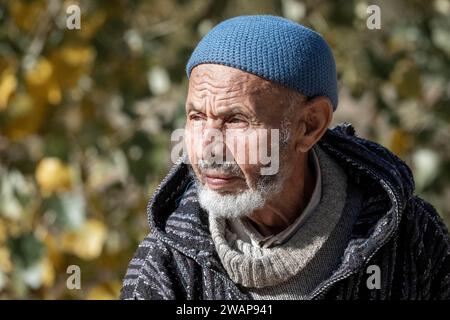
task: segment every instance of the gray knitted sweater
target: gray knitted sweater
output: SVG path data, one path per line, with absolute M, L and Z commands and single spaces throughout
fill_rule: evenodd
M 220 259 L 231 279 L 236 283 L 244 287 L 247 292 L 255 299 L 306 299 L 319 284 L 330 276 L 339 263 L 349 239 L 353 222 L 357 215 L 360 207 L 359 193 L 351 188 L 347 193 L 347 179 L 344 171 L 322 150 L 316 148 L 322 179 L 322 194 L 319 204 L 306 221 L 288 241 L 275 247 L 267 248 L 258 246 L 239 238 L 231 237 L 230 232 L 225 219 L 210 217 L 210 231 Z

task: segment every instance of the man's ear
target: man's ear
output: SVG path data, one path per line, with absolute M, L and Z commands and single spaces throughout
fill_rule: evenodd
M 330 100 L 327 97 L 321 96 L 306 101 L 300 109 L 301 114 L 298 126 L 298 132 L 296 144 L 296 150 L 304 153 L 311 149 L 316 142 L 323 136 L 332 120 L 333 112 L 333 108 Z

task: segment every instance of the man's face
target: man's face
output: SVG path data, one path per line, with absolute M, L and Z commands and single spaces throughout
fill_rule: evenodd
M 289 166 L 282 163 L 284 159 L 289 159 L 289 154 L 295 152 L 287 141 L 289 134 L 288 126 L 282 128 L 286 118 L 285 112 L 289 106 L 291 97 L 288 89 L 274 84 L 257 76 L 230 67 L 213 64 L 201 64 L 192 70 L 186 104 L 186 145 L 191 166 L 201 190 L 200 198 L 209 202 L 225 201 L 220 209 L 227 212 L 226 207 L 237 201 L 251 202 L 253 203 L 240 203 L 240 208 L 248 208 L 232 215 L 246 215 L 248 210 L 262 205 L 270 195 L 280 190 L 284 175 L 290 170 Z M 276 175 L 261 176 L 261 161 L 250 162 L 252 152 L 257 152 L 264 147 L 270 152 L 271 134 L 270 129 L 281 129 L 280 135 L 281 141 L 279 158 L 280 166 Z M 211 155 L 220 154 L 221 163 L 215 163 Z M 240 144 L 230 144 L 230 137 L 238 139 Z M 261 139 L 261 135 L 266 135 L 268 140 Z M 223 139 L 218 140 L 218 132 Z M 234 211 L 240 209 L 232 205 Z

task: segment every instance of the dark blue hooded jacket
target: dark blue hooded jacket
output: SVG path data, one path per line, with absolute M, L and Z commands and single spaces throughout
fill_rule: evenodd
M 381 145 L 355 136 L 352 125 L 344 124 L 328 130 L 318 143 L 322 149 L 335 159 L 346 172 L 349 183 L 354 183 L 363 194 L 363 206 L 352 228 L 352 235 L 340 263 L 329 278 L 323 281 L 311 294 L 310 299 L 450 299 L 450 238 L 446 227 L 437 213 L 431 205 L 414 195 L 414 181 L 410 170 L 405 163 Z M 147 212 L 151 231 L 139 246 L 128 267 L 121 293 L 121 299 L 251 299 L 244 289 L 232 282 L 221 264 L 209 231 L 207 214 L 192 197 L 185 193 L 191 181 L 187 165 L 180 161 L 170 171 L 149 202 Z M 380 289 L 374 289 L 366 283 L 371 274 L 367 270 L 371 264 L 380 267 Z

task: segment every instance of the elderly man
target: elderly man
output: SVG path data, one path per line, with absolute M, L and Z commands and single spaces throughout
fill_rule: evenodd
M 352 127 L 346 124 L 328 129 L 338 102 L 335 62 L 329 46 L 318 33 L 286 19 L 273 16 L 241 16 L 224 21 L 211 30 L 196 47 L 187 65 L 189 88 L 186 103 L 186 131 L 187 161 L 180 160 L 171 170 L 156 191 L 148 205 L 148 215 L 151 231 L 140 245 L 130 263 L 121 294 L 122 299 L 450 299 L 450 243 L 448 231 L 433 207 L 413 194 L 414 184 L 410 169 L 398 158 L 384 147 L 356 136 Z M 278 154 L 271 154 L 272 161 L 280 161 L 275 173 L 262 175 L 262 162 L 237 161 L 238 153 L 252 153 L 250 142 L 254 140 L 249 133 L 259 129 L 269 132 L 277 128 L 280 135 L 268 135 L 271 142 L 279 142 Z M 228 154 L 227 162 L 213 161 L 199 150 L 210 143 L 213 131 L 247 138 L 239 149 L 218 138 L 211 154 Z

